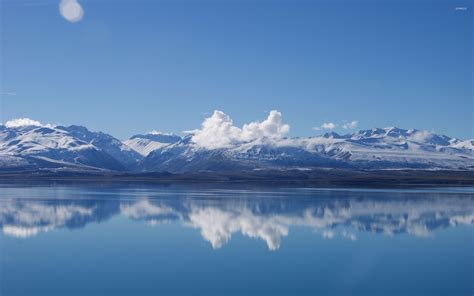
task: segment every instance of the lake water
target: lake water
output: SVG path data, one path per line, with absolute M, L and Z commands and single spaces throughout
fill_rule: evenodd
M 0 295 L 474 295 L 474 189 L 372 190 L 328 189 L 229 188 L 129 185 L 36 185 L 32 186 L 0 185 Z

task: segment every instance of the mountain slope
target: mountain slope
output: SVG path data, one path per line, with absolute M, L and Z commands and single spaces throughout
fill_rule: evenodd
M 321 136 L 305 138 L 287 138 L 266 132 L 258 133 L 258 137 L 234 137 L 230 140 L 225 138 L 228 132 L 202 134 L 197 139 L 195 134 L 182 138 L 175 135 L 154 133 L 145 135 L 136 135 L 123 143 L 110 135 L 100 132 L 92 132 L 82 126 L 46 126 L 30 119 L 21 124 L 15 125 L 0 125 L 0 170 L 60 170 L 79 171 L 104 170 L 146 172 L 163 172 L 180 173 L 208 171 L 271 170 L 305 170 L 317 168 L 376 169 L 474 170 L 474 140 L 462 140 L 425 131 L 394 128 L 376 128 L 345 135 L 330 133 Z M 254 127 L 247 127 L 247 131 L 258 130 Z M 213 145 L 208 144 L 210 139 Z
M 73 136 L 63 129 L 58 128 L 32 125 L 12 127 L 8 127 L 0 125 L 0 165 L 2 169 L 57 169 L 66 168 L 76 170 L 101 170 L 101 169 L 122 171 L 128 169 L 122 163 L 101 149 L 92 144 L 79 139 Z
M 296 168 L 300 169 L 321 168 L 385 169 L 474 169 L 474 154 L 472 149 L 466 149 L 464 142 L 453 138 L 424 131 L 389 128 L 364 130 L 349 135 L 340 135 L 332 133 L 317 137 L 305 138 L 285 138 L 277 139 L 263 138 L 235 144 L 224 148 L 211 149 L 200 146 L 193 141 L 193 136 L 189 136 L 178 142 L 156 150 L 150 153 L 139 165 L 139 170 L 146 171 L 166 171 L 178 173 L 205 170 L 219 171 L 241 169 L 281 169 Z
M 124 166 L 128 168 L 132 168 L 135 164 L 143 158 L 142 155 L 137 152 L 110 135 L 100 132 L 95 132 L 89 131 L 86 127 L 73 125 L 67 127 L 63 126 L 57 126 L 56 129 L 66 131 L 70 135 L 74 137 L 101 149 L 120 162 Z
M 144 157 L 148 155 L 151 152 L 155 150 L 166 146 L 170 144 L 175 143 L 181 140 L 181 137 L 173 134 L 167 134 L 161 133 L 154 132 L 146 134 L 137 134 L 126 140 L 122 142 L 132 149 L 140 154 Z

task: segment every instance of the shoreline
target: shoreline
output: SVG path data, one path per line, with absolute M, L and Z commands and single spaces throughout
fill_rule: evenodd
M 56 172 L 18 172 L 0 173 L 0 183 L 83 183 L 93 183 L 116 184 L 117 182 L 131 184 L 154 184 L 169 185 L 173 184 L 206 185 L 249 186 L 253 185 L 266 187 L 271 186 L 330 188 L 403 188 L 426 187 L 469 187 L 474 186 L 474 171 L 424 171 L 420 170 L 372 171 L 351 171 L 334 169 L 336 170 L 315 170 L 303 171 L 297 170 L 279 171 L 275 170 L 255 171 L 202 172 L 180 174 L 162 173 L 119 173 L 115 172 L 99 173 Z

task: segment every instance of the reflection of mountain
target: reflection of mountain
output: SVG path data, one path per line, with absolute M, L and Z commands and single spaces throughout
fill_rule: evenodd
M 45 201 L 14 199 L 0 199 L 0 223 L 4 234 L 17 237 L 28 237 L 36 234 L 40 232 L 45 232 L 54 229 L 65 227 L 71 229 L 84 227 L 87 223 L 103 221 L 114 215 L 119 213 L 119 203 L 116 201 L 94 200 L 83 200 L 79 201 L 63 200 L 49 200 Z
M 391 235 L 407 233 L 419 236 L 426 236 L 436 229 L 463 224 L 474 224 L 474 196 L 470 194 L 402 193 L 313 192 L 313 194 L 302 194 L 288 193 L 294 196 L 271 198 L 226 196 L 222 198 L 218 195 L 206 198 L 199 198 L 179 195 L 172 198 L 143 198 L 135 200 L 120 200 L 116 199 L 100 200 L 1 200 L 0 215 L 1 226 L 5 235 L 27 237 L 42 231 L 58 228 L 79 228 L 90 222 L 99 222 L 117 214 L 121 214 L 131 219 L 145 221 L 149 224 L 156 225 L 164 222 L 177 221 L 187 226 L 199 229 L 204 239 L 210 242 L 213 248 L 219 248 L 229 241 L 234 233 L 240 233 L 245 236 L 264 240 L 271 251 L 279 248 L 283 237 L 289 235 L 291 227 L 309 227 L 326 238 L 337 236 L 356 239 L 354 231 L 363 231 Z
M 420 236 L 427 236 L 435 229 L 462 224 L 474 224 L 474 200 L 472 196 L 455 195 L 426 197 L 414 195 L 409 198 L 401 196 L 390 198 L 366 198 L 357 195 L 352 198 L 341 196 L 327 196 L 327 198 L 310 200 L 289 199 L 241 199 L 235 200 L 223 199 L 198 202 L 194 200 L 187 200 L 182 202 L 179 209 L 172 204 L 161 201 L 143 200 L 137 203 L 122 206 L 122 213 L 134 213 L 133 218 L 153 222 L 174 219 L 178 219 L 195 228 L 200 229 L 203 238 L 210 242 L 214 248 L 218 248 L 228 242 L 233 234 L 239 232 L 248 237 L 259 238 L 265 241 L 269 249 L 274 250 L 279 248 L 282 238 L 288 235 L 290 228 L 295 226 L 310 227 L 328 239 L 338 235 L 352 239 L 357 238 L 350 230 L 365 231 L 389 235 L 408 233 Z

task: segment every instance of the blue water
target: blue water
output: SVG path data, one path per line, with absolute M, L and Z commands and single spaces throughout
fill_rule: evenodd
M 0 289 L 1 295 L 474 295 L 474 189 L 386 190 L 352 190 L 249 188 L 245 189 L 173 186 L 111 185 L 49 185 L 33 186 L 1 185 L 0 190 Z

